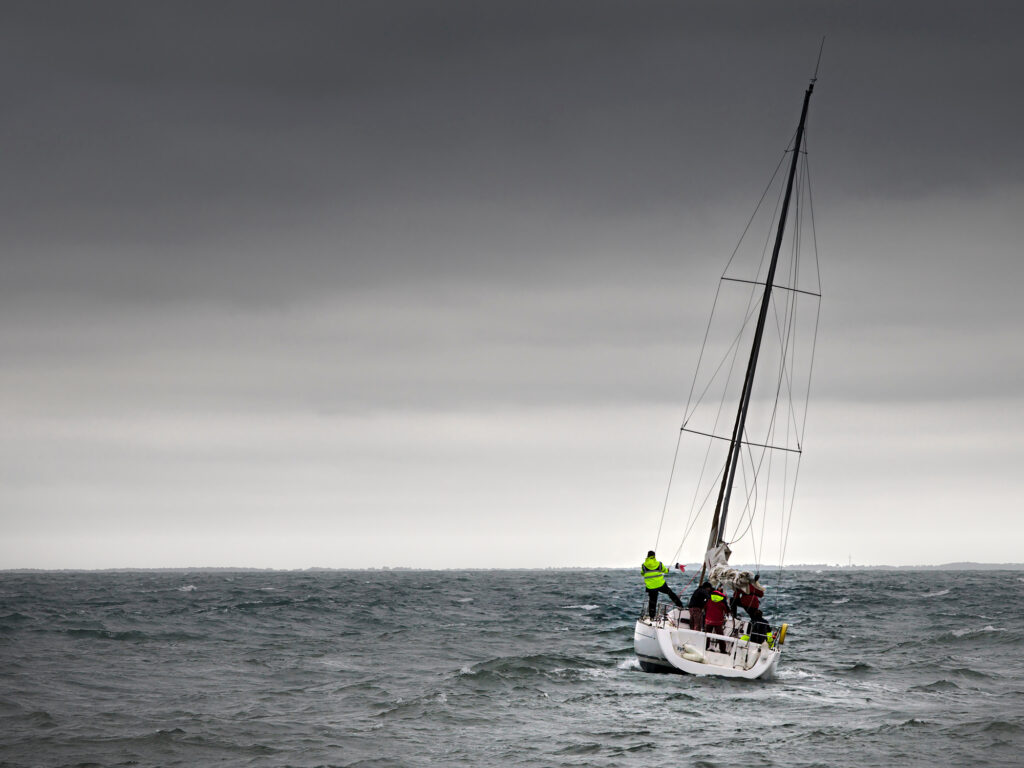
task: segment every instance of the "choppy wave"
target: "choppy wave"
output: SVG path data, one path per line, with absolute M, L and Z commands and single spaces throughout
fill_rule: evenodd
M 897 573 L 789 574 L 783 583 L 766 573 L 768 617 L 792 624 L 776 680 L 759 684 L 643 673 L 632 650 L 633 622 L 646 596 L 634 570 L 587 572 L 477 572 L 464 577 L 432 572 L 0 574 L 0 661 L 6 693 L 0 692 L 0 761 L 6 766 L 118 765 L 371 766 L 375 768 L 585 765 L 606 768 L 670 761 L 701 766 L 753 765 L 848 766 L 855 747 L 857 766 L 928 765 L 1017 766 L 1022 737 L 1021 692 L 1024 688 L 1024 613 L 1018 573 Z M 997 596 L 983 608 L 971 600 L 921 599 L 964 594 Z

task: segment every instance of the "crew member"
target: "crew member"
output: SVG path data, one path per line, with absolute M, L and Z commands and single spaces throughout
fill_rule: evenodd
M 705 607 L 704 624 L 704 632 L 722 635 L 728 611 L 728 605 L 725 594 L 720 588 L 716 588 L 711 591 Z M 724 643 L 716 640 L 719 652 L 724 652 Z
M 683 605 L 679 598 L 666 584 L 664 576 L 669 572 L 669 568 L 656 559 L 654 550 L 648 552 L 647 557 L 641 567 L 643 577 L 648 596 L 649 616 L 653 620 L 656 614 L 658 592 L 665 592 L 678 608 L 682 609 Z
M 764 597 L 765 591 L 759 582 L 759 574 L 755 574 L 752 580 L 749 584 L 746 592 L 740 589 L 736 589 L 731 602 L 732 610 L 732 614 L 735 618 L 738 607 L 742 607 L 750 617 L 752 621 L 759 621 L 763 618 L 759 606 L 760 598 Z
M 712 591 L 712 586 L 709 581 L 705 581 L 699 587 L 695 589 L 689 600 L 688 605 L 690 620 L 690 629 L 697 631 L 702 631 L 705 609 L 706 604 Z

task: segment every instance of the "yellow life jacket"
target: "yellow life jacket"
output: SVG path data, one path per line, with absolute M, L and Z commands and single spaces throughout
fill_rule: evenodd
M 664 576 L 670 570 L 654 557 L 648 557 L 643 563 L 641 567 L 642 573 L 645 583 L 646 589 L 657 589 L 665 584 L 665 580 Z

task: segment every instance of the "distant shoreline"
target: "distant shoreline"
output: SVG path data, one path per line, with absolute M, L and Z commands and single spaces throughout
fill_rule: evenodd
M 267 568 L 236 566 L 199 566 L 195 567 L 153 567 L 89 568 L 2 568 L 0 573 L 191 573 L 199 572 L 270 573 L 383 572 L 449 571 L 500 572 L 565 571 L 609 571 L 636 570 L 630 567 L 584 566 L 567 567 L 451 568 L 428 568 L 397 566 L 388 566 L 368 568 L 322 567 L 294 568 Z M 955 562 L 935 565 L 849 565 L 803 564 L 786 565 L 784 570 L 842 572 L 859 571 L 1024 571 L 1024 563 L 998 563 Z M 687 572 L 692 573 L 700 568 L 700 563 L 686 563 Z M 735 564 L 736 569 L 753 570 L 756 566 L 749 564 Z M 761 571 L 772 572 L 778 570 L 775 566 L 761 565 Z

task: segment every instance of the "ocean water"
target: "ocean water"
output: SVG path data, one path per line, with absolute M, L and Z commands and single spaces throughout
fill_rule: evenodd
M 633 570 L 571 571 L 178 572 L 0 573 L 0 766 L 653 766 L 1017 766 L 1024 765 L 1024 572 L 899 572 L 841 571 L 765 573 L 770 618 L 792 623 L 776 681 L 748 682 L 643 673 L 632 655 L 633 624 L 643 598 L 642 581 Z

